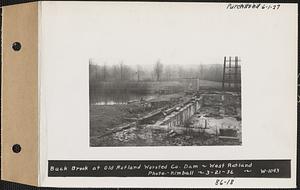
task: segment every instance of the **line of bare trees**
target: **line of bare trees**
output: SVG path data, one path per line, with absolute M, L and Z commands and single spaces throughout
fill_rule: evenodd
M 142 65 L 138 65 L 134 67 L 125 64 L 121 61 L 119 64 L 109 65 L 103 62 L 102 64 L 96 63 L 91 60 L 89 62 L 89 70 L 90 82 L 94 82 L 123 81 L 169 81 L 176 80 L 184 78 L 198 78 L 204 80 L 218 81 L 222 81 L 223 67 L 221 64 L 202 64 L 190 66 L 178 65 L 172 65 L 164 64 L 159 60 L 154 63 L 152 69 L 147 69 L 142 67 Z

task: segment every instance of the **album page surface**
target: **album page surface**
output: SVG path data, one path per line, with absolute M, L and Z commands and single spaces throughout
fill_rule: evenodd
M 297 85 L 297 4 L 249 3 L 120 2 L 64 2 L 39 2 L 38 23 L 39 127 L 39 185 L 54 187 L 142 187 L 165 188 L 193 188 L 208 187 L 212 188 L 271 187 L 296 187 Z

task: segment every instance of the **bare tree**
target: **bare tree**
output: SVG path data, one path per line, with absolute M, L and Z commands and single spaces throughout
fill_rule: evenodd
M 120 66 L 120 77 L 122 81 L 123 79 L 123 69 L 124 71 L 123 66 L 123 61 L 121 61 Z
M 107 77 L 107 70 L 106 63 L 104 63 L 103 68 L 103 81 L 106 81 Z
M 161 76 L 163 72 L 163 65 L 160 61 L 159 59 L 154 66 L 154 73 L 156 77 L 156 80 L 159 81 L 161 80 Z
M 141 77 L 143 73 L 142 67 L 139 65 L 137 65 L 137 73 L 136 71 L 137 77 L 137 81 L 140 81 L 141 79 Z
M 172 66 L 171 65 L 167 65 L 165 69 L 165 76 L 167 80 L 171 80 L 173 77 Z
M 118 65 L 113 65 L 112 68 L 112 80 L 115 80 L 116 81 L 120 79 L 118 78 L 120 74 L 119 75 L 119 70 Z
M 203 66 L 201 63 L 198 68 L 198 77 L 199 79 L 203 79 L 204 77 L 203 78 L 204 70 Z
M 130 67 L 130 66 L 123 64 L 122 65 L 122 80 L 126 81 L 131 80 L 132 77 L 134 72 Z
M 185 69 L 181 66 L 177 66 L 177 73 L 179 78 L 184 78 L 185 76 Z

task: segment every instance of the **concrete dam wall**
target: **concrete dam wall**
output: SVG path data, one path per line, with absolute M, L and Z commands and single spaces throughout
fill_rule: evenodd
M 179 108 L 168 115 L 162 120 L 157 122 L 156 125 L 164 125 L 170 127 L 174 127 L 180 125 L 184 125 L 184 123 L 188 121 L 201 107 L 202 103 L 202 97 L 198 98 L 195 98 L 191 100 L 185 105 Z

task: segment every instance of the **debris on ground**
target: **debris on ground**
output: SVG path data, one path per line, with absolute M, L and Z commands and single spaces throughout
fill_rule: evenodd
M 136 122 L 141 117 L 143 108 L 133 104 L 135 103 L 130 104 L 130 110 L 123 117 L 122 121 L 129 122 L 135 121 L 135 123 L 131 125 L 127 128 L 119 131 L 113 132 L 118 127 L 104 129 L 109 132 L 113 131 L 110 135 L 104 136 L 100 138 L 98 134 L 91 137 L 91 146 L 189 146 L 212 145 L 241 145 L 241 101 L 240 94 L 231 92 L 232 93 L 226 93 L 215 91 L 213 92 L 199 92 L 190 99 L 185 98 L 185 102 L 175 105 L 166 107 L 161 109 L 161 114 L 157 114 L 145 120 L 147 122 Z M 202 103 L 199 110 L 196 110 L 186 123 L 177 125 L 172 127 L 163 125 L 162 122 L 158 122 L 162 116 L 162 118 L 166 117 L 172 113 L 178 112 L 190 101 L 194 102 L 198 98 L 202 98 Z M 110 123 L 117 123 L 120 119 L 120 117 L 117 121 L 111 120 Z M 133 108 L 135 107 L 142 110 L 137 111 Z M 97 133 L 104 133 L 101 130 Z

